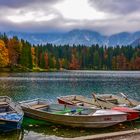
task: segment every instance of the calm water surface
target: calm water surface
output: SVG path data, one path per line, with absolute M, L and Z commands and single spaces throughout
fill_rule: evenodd
M 67 71 L 63 72 L 44 73 L 46 72 L 40 73 L 0 73 L 0 95 L 6 95 L 11 97 L 15 101 L 19 101 L 36 98 L 43 98 L 47 99 L 51 101 L 56 101 L 56 97 L 63 95 L 78 94 L 86 96 L 91 98 L 91 93 L 94 92 L 99 93 L 97 94 L 108 93 L 117 94 L 121 92 L 126 93 L 130 97 L 135 99 L 140 100 L 140 71 L 102 71 Z M 97 133 L 102 131 L 101 130 L 97 131 L 90 130 L 84 129 L 86 130 L 81 129 L 77 130 L 78 129 L 63 128 L 60 126 L 37 124 L 35 128 L 29 121 L 24 127 L 22 131 L 22 139 L 28 139 L 32 136 L 37 137 L 45 137 L 51 135 L 66 137 L 71 137 L 79 135 L 84 135 Z M 0 136 L 0 139 L 12 139 L 11 135 L 14 137 L 19 138 L 19 132 L 13 132 L 8 135 L 4 134 Z M 114 127 L 108 129 L 115 131 Z M 26 119 L 25 123 L 28 120 Z M 124 127 L 127 128 L 127 126 Z M 21 131 L 20 134 L 21 136 Z

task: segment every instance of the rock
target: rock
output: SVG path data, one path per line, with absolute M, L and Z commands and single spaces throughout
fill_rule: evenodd
M 86 130 L 81 130 L 80 133 L 84 133 L 85 131 Z
M 53 131 L 57 131 L 58 129 L 59 128 L 54 128 Z
M 31 125 L 30 123 L 29 127 L 33 127 L 32 123 Z

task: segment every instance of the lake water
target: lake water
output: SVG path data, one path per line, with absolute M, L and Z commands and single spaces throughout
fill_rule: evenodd
M 140 71 L 84 71 L 67 71 L 63 72 L 53 72 L 31 73 L 0 73 L 0 95 L 2 96 L 6 95 L 10 97 L 15 101 L 19 101 L 36 98 L 43 98 L 56 103 L 56 97 L 64 95 L 77 94 L 86 96 L 91 98 L 91 93 L 95 92 L 95 93 L 99 94 L 106 93 L 118 94 L 118 93 L 122 92 L 126 94 L 131 98 L 138 100 L 140 100 Z M 25 125 L 23 129 L 23 134 L 22 138 L 27 139 L 32 136 L 36 137 L 46 137 L 51 135 L 68 137 L 82 135 L 92 134 L 100 132 L 101 130 L 98 131 L 79 129 L 64 128 L 60 126 L 45 125 L 41 124 L 37 124 L 36 127 L 31 127 L 34 125 L 29 125 Z M 18 138 L 19 134 L 17 132 L 13 132 L 8 135 L 3 134 L 0 138 L 7 139 L 11 139 L 11 135 Z M 109 129 L 114 131 L 114 127 L 109 128 Z M 28 120 L 26 119 L 25 123 Z M 30 124 L 30 122 L 26 123 Z

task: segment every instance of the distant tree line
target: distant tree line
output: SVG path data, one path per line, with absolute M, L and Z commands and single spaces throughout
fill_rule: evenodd
M 90 47 L 82 45 L 73 46 L 65 45 L 61 46 L 61 45 L 58 46 L 50 44 L 42 45 L 32 45 L 28 42 L 21 39 L 20 41 L 17 37 L 14 37 L 9 39 L 5 34 L 2 35 L 0 35 L 0 66 L 1 68 L 8 67 L 12 69 L 14 67 L 27 68 L 31 70 L 34 69 L 42 69 L 47 70 L 54 69 L 58 70 L 62 69 L 79 70 L 79 69 L 84 70 L 88 69 L 91 70 L 140 70 L 140 46 L 135 47 L 129 46 L 122 46 L 110 47 L 95 45 L 90 46 Z

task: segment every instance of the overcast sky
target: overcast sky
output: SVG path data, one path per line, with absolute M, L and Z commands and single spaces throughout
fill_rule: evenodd
M 74 29 L 88 29 L 92 30 L 97 31 L 103 34 L 111 34 L 126 31 L 132 32 L 140 30 L 140 0 L 0 0 L 0 31 L 13 31 L 36 32 L 47 32 L 68 31 Z

